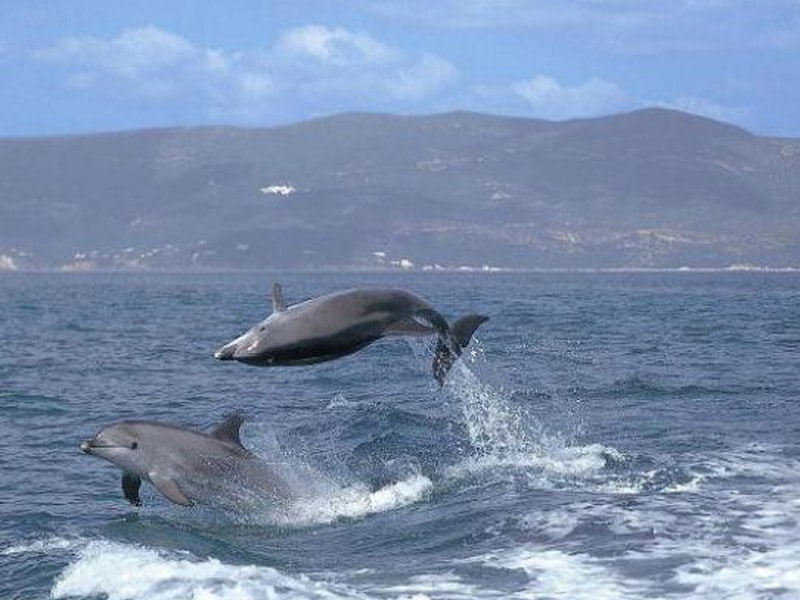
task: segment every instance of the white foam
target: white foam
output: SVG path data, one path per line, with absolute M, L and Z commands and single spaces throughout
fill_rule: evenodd
M 660 559 L 674 560 L 678 565 L 671 574 L 670 583 L 690 588 L 686 596 L 708 598 L 744 599 L 767 598 L 800 598 L 800 461 L 785 456 L 779 448 L 749 446 L 715 456 L 700 457 L 691 469 L 700 473 L 703 483 L 702 503 L 690 494 L 685 497 L 669 494 L 649 498 L 647 504 L 630 513 L 627 523 L 629 530 L 640 530 L 652 523 L 654 534 L 652 542 L 628 553 L 625 558 L 630 561 Z M 736 485 L 731 485 L 730 478 L 743 477 Z M 631 515 L 638 515 L 635 521 L 630 520 Z
M 0 551 L 0 555 L 4 556 L 8 556 L 32 553 L 39 554 L 47 554 L 62 550 L 68 549 L 76 543 L 75 541 L 60 537 L 51 537 L 47 538 L 28 542 L 7 547 Z
M 795 598 L 800 597 L 800 558 L 797 545 L 757 550 L 744 548 L 741 556 L 730 556 L 730 552 L 720 552 L 715 556 L 705 556 L 679 569 L 676 578 L 679 583 L 695 586 L 693 594 L 700 597 L 739 598 L 745 599 L 769 597 L 773 594 L 777 597 Z
M 521 523 L 525 529 L 544 533 L 552 539 L 556 540 L 564 538 L 577 528 L 580 522 L 580 516 L 577 511 L 573 510 L 556 509 L 551 511 L 536 511 L 529 514 L 522 518 Z
M 469 600 L 482 597 L 498 597 L 494 594 L 488 593 L 475 585 L 465 582 L 459 575 L 448 573 L 418 575 L 410 577 L 407 582 L 384 587 L 374 590 L 382 596 L 399 594 L 402 600 L 430 600 L 434 598 L 445 598 L 449 600 Z
M 431 480 L 420 474 L 414 474 L 407 478 L 371 492 L 366 485 L 360 483 L 342 488 L 332 488 L 325 494 L 297 501 L 289 510 L 286 519 L 289 524 L 298 525 L 328 523 L 343 518 L 358 518 L 403 507 L 417 502 L 427 497 L 433 488 Z
M 509 598 L 547 598 L 571 600 L 622 600 L 630 598 L 641 598 L 642 587 L 632 582 L 626 581 L 622 575 L 604 565 L 601 560 L 578 554 L 570 554 L 559 550 L 536 547 L 524 547 L 488 554 L 471 559 L 472 562 L 478 562 L 497 568 L 520 570 L 524 571 L 530 579 L 529 584 L 522 591 L 505 596 Z
M 691 553 L 697 557 L 693 562 L 678 569 L 674 579 L 680 583 L 695 586 L 696 593 L 705 597 L 745 598 L 778 597 L 800 597 L 800 482 L 797 475 L 797 461 L 780 461 L 772 457 L 770 469 L 773 474 L 782 472 L 794 479 L 792 483 L 774 486 L 766 496 L 763 489 L 758 495 L 751 495 L 744 491 L 730 489 L 720 494 L 719 514 L 702 540 L 694 540 Z M 687 551 L 683 545 L 672 546 L 668 543 L 661 548 L 662 552 Z M 754 463 L 746 460 L 740 466 L 741 472 L 752 472 Z M 763 457 L 757 456 L 755 463 L 761 463 Z M 791 467 L 792 473 L 785 471 L 786 467 Z
M 171 600 L 186 598 L 196 600 L 242 600 L 279 598 L 292 599 L 318 599 L 333 600 L 359 598 L 363 600 L 365 596 L 353 590 L 326 582 L 313 580 L 303 575 L 290 576 L 270 567 L 226 564 L 216 559 L 199 560 L 187 553 L 169 554 L 144 547 L 108 541 L 92 541 L 79 551 L 78 558 L 61 573 L 51 591 L 51 598 L 90 597 L 98 596 L 112 600 Z
M 528 479 L 538 487 L 546 488 L 559 487 L 568 481 L 578 487 L 583 487 L 589 477 L 595 475 L 606 466 L 606 457 L 610 449 L 600 444 L 582 446 L 553 448 L 535 453 L 519 453 L 487 454 L 470 457 L 446 469 L 445 476 L 457 479 L 489 472 L 497 474 L 504 469 L 524 470 Z
M 360 402 L 349 400 L 344 393 L 339 392 L 333 397 L 326 407 L 327 410 L 348 409 L 352 409 L 360 406 Z

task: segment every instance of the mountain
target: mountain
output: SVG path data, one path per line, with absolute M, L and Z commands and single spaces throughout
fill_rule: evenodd
M 734 264 L 800 266 L 800 140 L 760 137 L 737 127 L 677 111 L 648 109 L 600 118 L 556 122 L 459 112 L 428 116 L 345 114 L 265 130 L 224 127 L 173 128 L 87 135 L 0 140 L 0 268 L 294 268 L 480 266 L 516 268 L 675 267 L 724 267 Z

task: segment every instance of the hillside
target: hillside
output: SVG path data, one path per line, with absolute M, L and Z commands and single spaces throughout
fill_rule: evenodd
M 800 265 L 800 140 L 758 137 L 733 126 L 674 111 L 650 109 L 595 119 L 554 122 L 463 113 L 416 117 L 346 114 L 270 129 L 215 127 L 182 128 L 46 138 L 0 139 L 0 268 L 293 268 L 483 266 L 514 268 L 633 267 L 720 267 L 744 263 L 779 267 Z

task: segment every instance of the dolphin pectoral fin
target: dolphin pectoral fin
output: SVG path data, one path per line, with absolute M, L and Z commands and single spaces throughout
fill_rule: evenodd
M 210 435 L 219 440 L 233 443 L 237 445 L 241 446 L 240 433 L 240 429 L 245 419 L 243 415 L 236 413 L 228 416 L 211 430 Z
M 414 319 L 412 316 L 398 321 L 390 325 L 384 330 L 383 335 L 390 336 L 390 335 L 403 336 L 426 336 L 435 333 L 434 329 Z
M 184 506 L 191 506 L 195 503 L 185 496 L 174 480 L 154 473 L 149 473 L 150 480 L 160 493 L 174 503 Z
M 141 506 L 142 503 L 139 495 L 139 491 L 141 484 L 141 480 L 139 476 L 133 473 L 128 472 L 124 472 L 122 478 L 121 484 L 125 498 L 134 506 Z
M 272 296 L 273 312 L 282 312 L 286 310 L 286 306 L 282 291 L 282 287 L 278 282 L 274 282 L 272 292 Z

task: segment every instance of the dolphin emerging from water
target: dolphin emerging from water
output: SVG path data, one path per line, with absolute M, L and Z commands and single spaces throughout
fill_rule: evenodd
M 241 415 L 233 415 L 226 418 L 208 433 L 189 430 L 160 422 L 131 420 L 117 422 L 100 430 L 93 439 L 83 442 L 80 447 L 86 453 L 108 460 L 123 471 L 122 487 L 125 498 L 136 506 L 141 505 L 139 491 L 142 479 L 152 483 L 162 495 L 176 504 L 188 506 L 226 492 L 226 488 L 244 485 L 266 498 L 282 501 L 290 497 L 289 488 L 280 476 L 241 445 L 239 434 L 240 427 L 244 420 Z
M 422 336 L 435 334 L 439 336 L 433 363 L 434 374 L 439 383 L 443 382 L 447 372 L 469 342 L 474 332 L 488 317 L 480 315 L 468 315 L 457 320 L 451 325 L 426 301 L 410 292 L 400 289 L 360 288 L 337 292 L 315 298 L 287 307 L 279 283 L 274 283 L 272 296 L 273 312 L 265 319 L 240 336 L 216 350 L 213 355 L 220 360 L 234 360 L 258 366 L 307 365 L 331 360 L 351 354 L 384 337 L 401 335 Z

